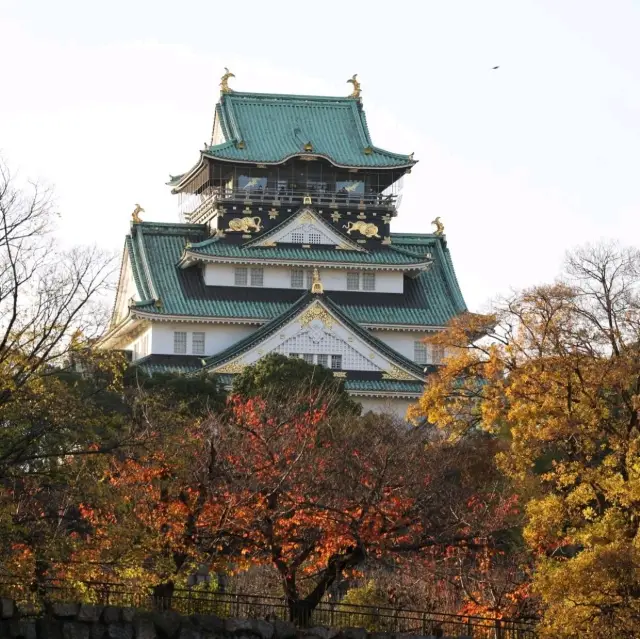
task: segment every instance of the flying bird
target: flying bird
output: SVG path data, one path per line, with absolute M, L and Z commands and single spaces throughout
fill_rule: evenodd
M 499 69 L 499 66 L 496 66 L 492 67 L 492 70 L 496 70 Z

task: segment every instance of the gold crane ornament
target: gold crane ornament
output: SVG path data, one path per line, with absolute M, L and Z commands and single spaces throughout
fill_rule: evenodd
M 142 221 L 139 214 L 145 211 L 144 210 L 139 204 L 136 204 L 134 210 L 131 215 L 132 215 L 132 221 L 135 223 L 141 223 Z
M 228 84 L 229 79 L 235 77 L 233 73 L 229 71 L 229 69 L 225 67 L 225 74 L 221 77 L 220 88 L 222 93 L 229 93 L 233 91 Z
M 352 98 L 359 99 L 361 95 L 361 85 L 357 78 L 357 74 L 354 74 L 351 78 L 347 80 L 347 83 L 351 83 L 353 86 L 353 92 L 347 97 Z
M 438 236 L 442 236 L 444 233 L 444 226 L 440 219 L 439 215 L 430 223 L 435 226 L 436 226 L 436 229 L 434 234 Z

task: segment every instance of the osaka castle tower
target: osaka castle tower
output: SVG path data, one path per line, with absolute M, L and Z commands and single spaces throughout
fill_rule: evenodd
M 434 232 L 392 233 L 391 226 L 398 213 L 403 180 L 417 162 L 413 157 L 375 147 L 367 125 L 357 76 L 349 80 L 354 90 L 346 98 L 237 92 L 228 87 L 232 72 L 222 77 L 220 99 L 216 106 L 211 143 L 200 150 L 198 162 L 184 173 L 170 178 L 169 184 L 179 203 L 180 222 L 152 223 L 138 204 L 125 243 L 117 296 L 110 328 L 100 341 L 101 347 L 128 350 L 133 363 L 148 373 L 177 372 L 185 375 L 214 374 L 227 387 L 235 375 L 272 351 L 330 369 L 365 409 L 402 414 L 421 395 L 426 377 L 442 362 L 442 349 L 424 343 L 424 337 L 442 329 L 451 318 L 466 310 L 439 217 L 434 222 Z M 420 230 L 431 230 L 424 211 Z

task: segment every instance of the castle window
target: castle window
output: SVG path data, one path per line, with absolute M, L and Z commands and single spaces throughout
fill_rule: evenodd
M 318 354 L 317 357 L 317 364 L 326 368 L 328 368 L 328 360 L 329 356 L 326 354 Z
M 251 267 L 251 286 L 262 287 L 264 284 L 264 269 L 261 267 Z
M 247 286 L 248 282 L 248 271 L 247 267 L 234 267 L 234 282 L 236 286 Z
M 186 354 L 187 350 L 187 333 L 182 331 L 175 331 L 174 334 L 174 354 Z
M 360 286 L 360 273 L 356 271 L 347 271 L 347 290 L 359 290 Z
M 417 364 L 424 365 L 428 364 L 427 355 L 427 345 L 422 341 L 414 341 L 414 360 Z
M 300 243 L 300 244 L 304 243 L 304 233 L 302 232 L 292 232 L 291 237 L 291 242 L 294 243 Z
M 296 288 L 300 289 L 304 288 L 304 270 L 300 269 L 291 269 L 291 288 Z
M 431 364 L 441 364 L 444 359 L 445 355 L 445 350 L 444 346 L 440 345 L 432 345 Z
M 375 291 L 375 273 L 371 272 L 366 272 L 362 274 L 362 289 L 365 291 Z
M 312 287 L 311 286 L 313 279 L 313 274 L 312 270 L 308 269 L 293 269 L 290 271 L 291 281 L 291 288 L 304 289 L 304 288 L 308 289 Z
M 308 242 L 311 244 L 320 244 L 322 240 L 322 238 L 321 234 L 317 233 L 309 233 L 308 238 Z
M 299 358 L 299 354 L 297 353 L 289 353 L 289 357 L 292 358 Z
M 331 355 L 331 369 L 336 370 L 340 370 L 342 367 L 342 355 Z
M 192 332 L 192 353 L 195 355 L 200 355 L 205 353 L 205 332 Z
M 302 359 L 307 363 L 309 364 L 313 364 L 314 362 L 314 355 L 311 353 L 306 353 L 302 355 Z

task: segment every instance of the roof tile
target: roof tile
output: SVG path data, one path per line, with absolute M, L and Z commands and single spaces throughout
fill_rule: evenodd
M 162 305 L 157 306 L 152 302 L 137 305 L 136 310 L 158 315 L 190 316 L 196 318 L 221 318 L 254 320 L 258 323 L 271 320 L 282 314 L 300 298 L 301 291 L 292 289 L 270 289 L 205 286 L 200 268 L 195 266 L 185 269 L 178 268 L 177 264 L 187 242 L 196 243 L 207 239 L 205 226 L 182 224 L 157 224 L 145 222 L 133 225 L 133 237 L 127 238 L 126 249 L 132 258 L 134 272 L 140 299 L 149 300 L 149 274 Z M 398 325 L 443 326 L 453 317 L 466 309 L 453 269 L 449 253 L 442 238 L 434 236 L 424 236 L 424 241 L 402 247 L 408 249 L 415 245 L 416 258 L 424 254 L 427 247 L 433 258 L 433 265 L 414 278 L 405 276 L 405 289 L 403 294 L 333 291 L 327 292 L 327 297 L 337 304 L 348 317 L 360 324 L 371 325 L 387 324 Z
M 378 167 L 382 168 L 409 167 L 415 163 L 410 156 L 393 153 L 374 147 L 371 141 L 361 101 L 351 98 L 248 93 L 234 92 L 222 95 L 215 116 L 220 119 L 226 141 L 203 151 L 205 156 L 233 161 L 278 163 L 294 155 L 304 154 L 304 144 L 311 143 L 313 149 L 312 154 L 324 156 L 335 164 L 348 167 Z

